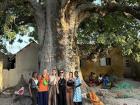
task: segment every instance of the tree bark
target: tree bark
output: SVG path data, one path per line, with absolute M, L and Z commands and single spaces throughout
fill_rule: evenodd
M 40 21 L 44 22 L 39 25 L 41 26 L 37 25 L 38 26 L 39 26 L 38 30 L 38 34 L 40 34 L 42 35 L 38 38 L 40 39 L 39 43 L 41 43 L 40 46 L 39 58 L 40 66 L 40 71 L 41 73 L 43 69 L 47 69 L 50 73 L 51 69 L 52 69 L 56 68 L 57 64 L 56 66 L 56 51 L 57 47 L 56 45 L 57 41 L 57 37 L 56 24 L 58 17 L 58 7 L 57 3 L 58 4 L 56 0 L 48 0 L 48 2 L 47 2 L 44 14 L 44 18 L 41 20 Z M 44 26 L 42 29 L 42 25 Z
M 61 70 L 63 69 L 67 72 L 71 71 L 73 72 L 77 70 L 78 71 L 80 71 L 80 59 L 78 55 L 77 39 L 76 32 L 81 19 L 81 21 L 88 16 L 90 15 L 86 13 L 84 13 L 78 14 L 78 11 L 75 10 L 76 4 L 71 4 L 70 6 L 66 6 L 63 8 L 62 9 L 57 0 L 48 0 L 46 6 L 45 12 L 37 11 L 36 12 L 35 18 L 37 26 L 40 46 L 39 58 L 40 66 L 40 71 L 41 73 L 43 69 L 48 68 L 46 69 L 50 72 L 53 69 Z

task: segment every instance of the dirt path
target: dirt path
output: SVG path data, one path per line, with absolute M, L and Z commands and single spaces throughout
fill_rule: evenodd
M 121 81 L 117 84 L 121 84 L 120 85 L 121 88 L 114 88 L 110 90 L 105 90 L 105 92 L 103 94 L 105 95 L 101 96 L 102 100 L 105 104 L 106 105 L 140 105 L 140 82 L 131 80 L 126 80 L 128 79 Z M 122 97 L 124 96 L 129 96 L 127 97 Z
M 32 101 L 31 100 L 28 96 L 22 96 L 20 97 L 12 96 L 10 97 L 0 97 L 0 105 L 31 105 Z
M 12 105 L 13 101 L 12 103 L 12 98 L 0 98 L 0 105 Z

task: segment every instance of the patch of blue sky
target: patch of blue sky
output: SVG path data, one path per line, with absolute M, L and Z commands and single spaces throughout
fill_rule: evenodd
M 94 0 L 93 3 L 97 5 L 100 5 L 101 7 L 101 0 Z

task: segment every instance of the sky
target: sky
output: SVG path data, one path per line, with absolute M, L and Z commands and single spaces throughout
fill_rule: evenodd
M 98 4 L 96 5 L 101 5 L 101 0 L 96 0 L 92 3 Z

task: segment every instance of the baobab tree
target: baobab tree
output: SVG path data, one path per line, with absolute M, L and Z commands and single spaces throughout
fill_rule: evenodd
M 2 11 L 7 11 L 6 7 L 11 8 L 10 7 L 10 6 L 14 6 L 15 2 L 18 2 L 16 5 L 21 5 L 29 7 L 32 14 L 30 16 L 26 16 L 26 18 L 21 16 L 16 16 L 15 19 L 16 22 L 20 23 L 21 21 L 28 22 L 32 21 L 36 23 L 38 39 L 39 41 L 40 50 L 39 54 L 40 70 L 42 70 L 46 67 L 49 71 L 50 70 L 54 68 L 61 69 L 63 69 L 67 71 L 71 71 L 80 70 L 77 42 L 77 30 L 81 22 L 95 13 L 100 15 L 100 17 L 103 17 L 108 15 L 111 13 L 118 11 L 124 13 L 124 15 L 136 18 L 136 19 L 140 19 L 140 10 L 139 1 L 135 0 L 125 0 L 127 1 L 121 0 L 101 0 L 101 5 L 96 5 L 93 1 L 95 0 L 22 0 L 19 4 L 18 0 L 9 1 L 7 0 L 8 1 L 3 1 L 4 3 L 8 2 L 10 2 L 6 4 L 9 6 L 3 6 Z

